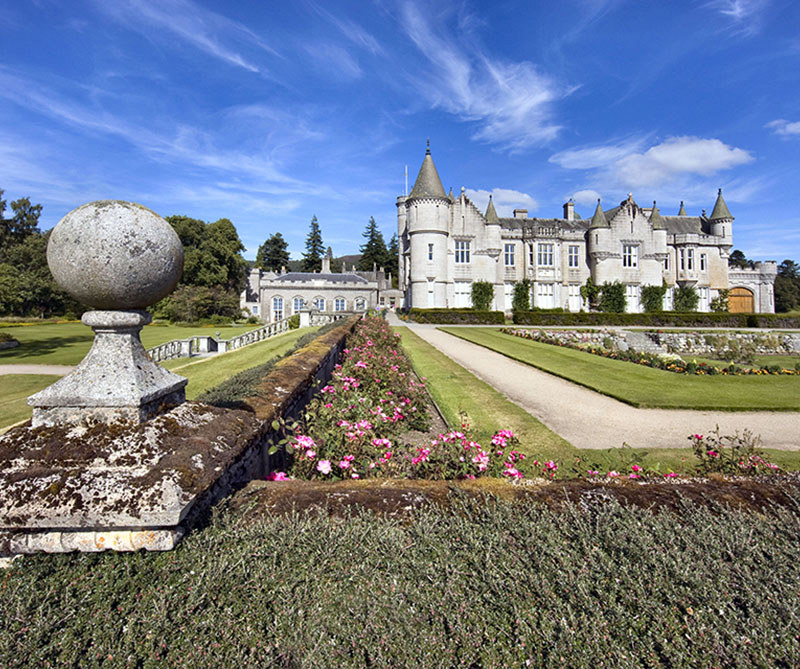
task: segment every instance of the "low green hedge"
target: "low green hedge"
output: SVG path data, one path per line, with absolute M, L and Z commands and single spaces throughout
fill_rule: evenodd
M 642 326 L 657 327 L 719 327 L 742 328 L 800 328 L 800 318 L 783 314 L 742 314 L 720 313 L 686 313 L 668 312 L 646 313 L 565 312 L 561 313 L 547 313 L 539 311 L 513 312 L 513 324 L 524 325 L 550 325 L 554 326 L 593 325 Z
M 451 324 L 461 325 L 466 324 L 505 324 L 505 317 L 503 311 L 480 311 L 469 309 L 420 309 L 414 308 L 409 311 L 409 316 L 412 321 L 420 323 Z

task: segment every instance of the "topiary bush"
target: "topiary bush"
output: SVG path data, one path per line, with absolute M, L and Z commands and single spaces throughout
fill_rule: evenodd
M 476 281 L 472 283 L 471 291 L 472 305 L 474 310 L 479 311 L 489 311 L 491 307 L 494 297 L 494 285 L 486 281 Z
M 512 307 L 512 311 L 527 311 L 531 309 L 531 281 L 528 279 L 524 279 L 514 284 Z
M 667 289 L 667 285 L 663 284 L 660 286 L 642 286 L 641 291 L 641 301 L 645 312 L 650 313 L 663 311 L 663 304 Z
M 601 294 L 599 302 L 599 310 L 606 313 L 624 313 L 626 309 L 626 304 L 625 285 L 616 281 L 612 283 L 605 282 L 601 288 Z

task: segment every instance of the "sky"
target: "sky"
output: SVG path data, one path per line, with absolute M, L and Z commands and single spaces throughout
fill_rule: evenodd
M 281 231 L 294 258 L 300 258 L 313 214 L 319 219 L 323 241 L 337 255 L 357 253 L 370 216 L 374 216 L 387 241 L 396 230 L 396 197 L 405 193 L 405 167 L 410 189 L 423 159 L 427 138 L 445 189 L 466 192 L 483 211 L 491 193 L 501 217 L 519 206 L 540 217 L 561 217 L 563 203 L 572 196 L 578 213 L 591 217 L 598 196 L 607 210 L 631 193 L 642 207 L 657 201 L 662 214 L 676 214 L 682 199 L 690 215 L 711 210 L 720 187 L 734 217 L 734 246 L 753 259 L 800 259 L 800 7 L 796 0 L 570 0 L 548 1 L 296 0 L 291 2 L 223 0 L 0 0 L 0 186 L 9 202 L 24 196 L 44 206 L 39 226 L 47 230 L 71 209 L 98 198 L 140 202 L 163 216 L 178 214 L 211 221 L 224 217 L 234 222 L 251 260 L 266 237 Z

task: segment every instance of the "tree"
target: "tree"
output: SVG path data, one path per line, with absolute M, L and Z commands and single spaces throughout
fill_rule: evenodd
M 737 249 L 738 250 L 733 250 L 729 257 L 728 264 L 732 267 L 736 267 L 741 269 L 745 269 L 749 267 L 753 263 L 749 262 L 742 251 Z
M 687 286 L 678 286 L 674 289 L 673 298 L 674 312 L 684 313 L 696 311 L 699 301 L 699 294 L 693 286 L 685 285 Z
M 303 255 L 302 262 L 302 267 L 303 271 L 308 272 L 319 271 L 321 268 L 321 261 L 325 248 L 322 241 L 320 227 L 316 215 L 313 215 L 310 224 L 309 232 L 306 239 L 305 245 L 306 251 Z
M 360 247 L 361 257 L 358 264 L 359 271 L 370 271 L 375 267 L 385 269 L 389 259 L 388 251 L 382 234 L 378 228 L 374 218 L 371 216 L 365 230 L 362 235 L 367 241 Z
M 385 264 L 385 268 L 387 272 L 391 273 L 393 278 L 396 279 L 399 271 L 399 244 L 396 232 L 391 238 L 389 243 L 387 260 Z
M 6 202 L 2 197 L 5 191 L 0 188 L 0 254 L 4 253 L 11 246 L 21 242 L 28 236 L 34 233 L 38 233 L 38 222 L 42 208 L 41 204 L 32 205 L 27 197 L 21 198 L 11 203 L 13 214 L 12 218 L 6 219 L 4 215 L 6 208 Z
M 256 259 L 255 266 L 260 267 L 268 271 L 279 272 L 281 268 L 286 267 L 289 261 L 288 244 L 279 231 L 273 234 L 259 247 Z
M 580 292 L 581 296 L 588 306 L 590 311 L 599 310 L 600 296 L 602 291 L 601 287 L 596 284 L 591 277 L 588 277 L 585 285 L 580 287 Z
M 530 311 L 530 301 L 531 283 L 529 279 L 524 279 L 514 284 L 514 288 L 512 302 L 512 311 Z
M 775 307 L 777 312 L 784 312 L 800 309 L 800 265 L 789 259 L 785 259 L 778 267 L 778 271 L 774 286 Z
M 471 289 L 472 309 L 479 311 L 488 311 L 491 307 L 494 296 L 494 285 L 486 281 L 476 281 L 472 283 Z

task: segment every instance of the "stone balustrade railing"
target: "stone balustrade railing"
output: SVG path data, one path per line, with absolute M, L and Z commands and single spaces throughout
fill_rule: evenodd
M 324 312 L 312 311 L 310 315 L 310 326 L 321 326 L 329 323 L 347 318 L 355 314 L 352 312 Z
M 148 355 L 155 363 L 176 358 L 192 357 L 196 355 L 228 352 L 272 337 L 289 331 L 289 319 L 287 318 L 247 332 L 227 340 L 218 340 L 210 336 L 195 336 L 184 339 L 173 340 L 147 350 Z

